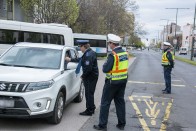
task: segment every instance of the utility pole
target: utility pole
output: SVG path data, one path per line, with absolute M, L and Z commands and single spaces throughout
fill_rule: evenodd
M 178 10 L 181 9 L 190 9 L 188 8 L 164 8 L 167 9 L 176 9 L 176 20 L 175 33 L 175 37 L 173 41 L 174 41 L 174 56 L 175 54 L 176 46 L 177 42 L 178 44 L 176 34 L 177 26 L 177 22 Z M 175 42 L 176 42 L 176 43 L 175 44 Z
M 194 20 L 192 34 L 192 42 L 191 55 L 191 59 L 193 62 L 194 59 L 193 58 L 194 46 L 195 40 L 194 33 L 195 29 L 195 25 L 196 11 L 196 3 L 195 5 L 195 9 Z

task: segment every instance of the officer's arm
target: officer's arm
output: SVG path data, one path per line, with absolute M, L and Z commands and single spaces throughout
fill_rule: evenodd
M 169 50 L 167 53 L 167 57 L 169 61 L 171 66 L 172 66 L 173 68 L 174 64 L 171 52 Z
M 93 56 L 97 54 L 91 54 L 87 56 L 86 56 L 84 60 L 84 65 L 82 66 L 83 70 L 83 73 L 81 77 L 84 78 L 85 78 L 89 75 L 91 74 L 93 67 L 93 61 L 95 58 L 94 57 L 96 56 Z
M 80 58 L 71 58 L 71 62 L 79 62 Z
M 111 71 L 113 67 L 114 62 L 114 58 L 112 54 L 109 54 L 109 55 L 105 63 L 104 63 L 102 71 L 105 73 L 107 73 Z

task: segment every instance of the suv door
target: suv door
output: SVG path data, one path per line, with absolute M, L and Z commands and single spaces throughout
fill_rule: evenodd
M 69 62 L 67 63 L 65 60 L 64 64 L 65 70 L 66 77 L 65 75 L 65 80 L 67 83 L 67 99 L 69 99 L 73 97 L 79 90 L 79 87 L 81 86 L 79 86 L 81 82 L 80 76 L 78 76 L 80 75 L 76 76 L 75 71 L 77 69 L 67 69 L 67 64 L 72 64 L 72 65 L 76 64 L 74 65 L 77 66 L 78 62 Z M 65 55 L 65 57 L 68 57 L 72 59 L 77 59 L 76 51 L 73 49 L 68 49 L 70 50 L 66 50 Z
M 81 77 L 80 79 L 81 73 L 80 71 L 80 73 L 76 75 L 75 72 L 76 68 L 74 71 L 74 74 L 72 78 L 74 82 L 73 85 L 73 93 L 75 94 L 79 91 L 81 82 Z M 78 59 L 77 51 L 73 49 L 70 49 L 70 54 L 72 59 Z M 74 62 L 77 64 L 78 66 L 78 62 Z

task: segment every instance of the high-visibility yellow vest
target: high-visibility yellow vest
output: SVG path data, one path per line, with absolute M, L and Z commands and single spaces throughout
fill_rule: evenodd
M 170 63 L 167 57 L 168 56 L 166 56 L 168 51 L 167 50 L 164 54 L 163 52 L 162 59 L 162 64 L 163 66 L 166 65 L 164 66 L 170 65 Z M 172 52 L 171 51 L 172 57 L 173 62 L 175 58 Z
M 120 80 L 127 79 L 128 67 L 128 56 L 127 52 L 116 53 L 113 51 L 112 51 L 114 58 L 114 64 L 112 70 L 108 73 L 106 73 L 106 77 L 107 79 L 116 80 Z

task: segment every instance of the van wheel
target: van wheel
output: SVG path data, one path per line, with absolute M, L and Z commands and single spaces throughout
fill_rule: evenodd
M 84 92 L 84 86 L 83 82 L 81 82 L 80 89 L 78 96 L 74 99 L 74 102 L 78 103 L 82 101 L 83 100 Z
M 61 92 L 60 91 L 57 97 L 54 109 L 51 117 L 49 118 L 48 119 L 49 122 L 53 124 L 57 124 L 60 123 L 63 115 L 64 107 L 64 94 Z

